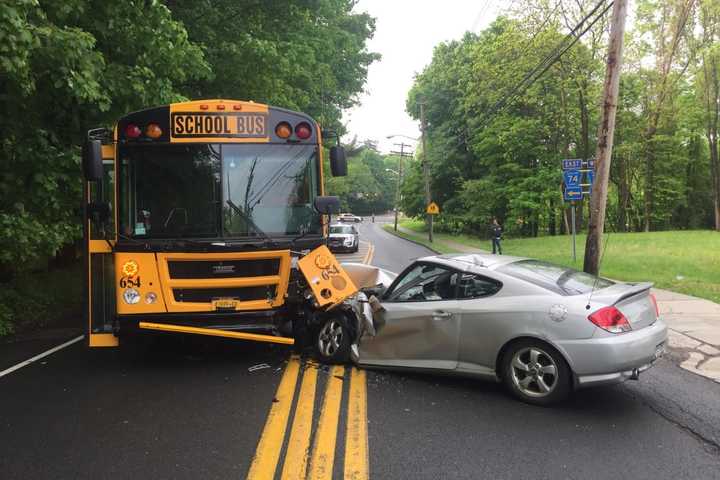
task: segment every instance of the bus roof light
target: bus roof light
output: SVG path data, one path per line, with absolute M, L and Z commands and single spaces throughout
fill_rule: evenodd
M 138 138 L 141 134 L 142 133 L 140 129 L 137 125 L 133 124 L 128 124 L 125 130 L 125 133 L 126 137 L 131 138 Z
M 233 109 L 236 110 L 242 110 L 242 105 L 240 104 L 235 104 L 234 106 L 233 104 Z
M 153 139 L 157 139 L 158 138 L 162 135 L 162 130 L 161 128 L 158 124 L 154 123 L 150 123 L 146 128 L 145 135 Z
M 225 110 L 225 105 L 223 104 L 217 104 L 216 107 L 217 110 Z
M 310 126 L 307 122 L 302 122 L 297 124 L 295 128 L 295 133 L 298 138 L 304 140 L 310 138 L 312 134 L 312 130 Z
M 276 125 L 275 130 L 276 135 L 280 138 L 285 139 L 289 138 L 292 133 L 292 128 L 289 123 L 285 122 L 281 122 Z
M 202 104 L 199 106 L 201 110 L 208 110 L 208 108 L 209 108 L 207 104 Z

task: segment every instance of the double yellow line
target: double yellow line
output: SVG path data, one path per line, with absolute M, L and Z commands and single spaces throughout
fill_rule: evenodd
M 318 365 L 309 361 L 304 362 L 294 354 L 289 360 L 271 407 L 247 477 L 248 480 L 269 480 L 275 478 L 285 439 L 291 411 L 294 403 L 294 414 L 280 474 L 281 480 L 332 479 L 341 409 L 343 405 L 343 387 L 347 376 L 349 381 L 346 416 L 345 447 L 343 470 L 344 479 L 361 480 L 369 479 L 369 456 L 367 422 L 367 392 L 365 372 L 354 367 L 349 367 L 333 366 L 327 375 L 318 422 L 314 425 L 314 409 L 318 378 Z M 366 265 L 371 262 L 374 254 L 374 246 L 371 242 L 363 261 Z M 296 398 L 297 380 L 302 374 L 302 382 Z
M 274 479 L 281 455 L 299 376 L 302 371 L 302 381 L 295 404 L 294 416 L 285 453 L 282 471 L 280 476 L 281 480 L 323 480 L 332 478 L 333 473 L 341 408 L 343 404 L 343 386 L 348 376 L 350 384 L 348 390 L 345 441 L 345 452 L 343 470 L 345 479 L 361 480 L 369 478 L 369 459 L 367 429 L 367 395 L 365 371 L 352 367 L 347 375 L 344 366 L 333 366 L 328 373 L 318 421 L 315 426 L 313 420 L 318 371 L 318 366 L 311 362 L 303 363 L 299 357 L 291 356 L 275 396 L 248 475 L 248 480 Z
M 368 247 L 368 250 L 363 260 L 363 263 L 368 264 L 371 262 L 374 255 L 374 251 L 375 249 L 374 244 L 370 243 Z

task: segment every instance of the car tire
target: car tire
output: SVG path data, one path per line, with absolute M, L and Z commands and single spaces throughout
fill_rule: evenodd
M 571 371 L 567 363 L 560 353 L 554 348 L 542 341 L 529 339 L 519 341 L 510 345 L 503 354 L 501 362 L 501 377 L 507 389 L 517 398 L 526 403 L 543 406 L 548 406 L 559 402 L 567 398 L 571 391 Z
M 331 364 L 338 364 L 347 362 L 350 357 L 350 351 L 352 343 L 352 333 L 347 318 L 342 314 L 333 314 L 327 316 L 322 320 L 315 336 L 315 348 L 319 360 L 324 363 Z

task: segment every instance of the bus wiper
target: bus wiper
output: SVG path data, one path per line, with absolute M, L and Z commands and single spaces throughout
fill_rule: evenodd
M 226 203 L 245 220 L 247 224 L 253 228 L 257 233 L 264 237 L 268 246 L 275 246 L 275 242 L 270 236 L 257 226 L 250 216 L 246 214 L 243 210 L 228 199 Z

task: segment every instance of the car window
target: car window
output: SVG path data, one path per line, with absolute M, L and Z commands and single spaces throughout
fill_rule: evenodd
M 496 294 L 502 287 L 502 283 L 498 281 L 474 274 L 461 274 L 458 284 L 458 299 L 469 299 L 486 297 Z
M 330 227 L 330 233 L 333 234 L 350 234 L 355 233 L 353 227 L 341 225 L 334 225 Z
M 458 273 L 448 268 L 431 264 L 418 264 L 412 268 L 400 279 L 386 297 L 387 301 L 398 302 L 450 300 L 456 298 L 456 290 Z
M 496 270 L 500 272 L 519 278 L 562 295 L 569 295 L 586 294 L 594 289 L 598 290 L 614 285 L 613 281 L 561 266 L 538 260 L 521 260 L 504 265 Z

